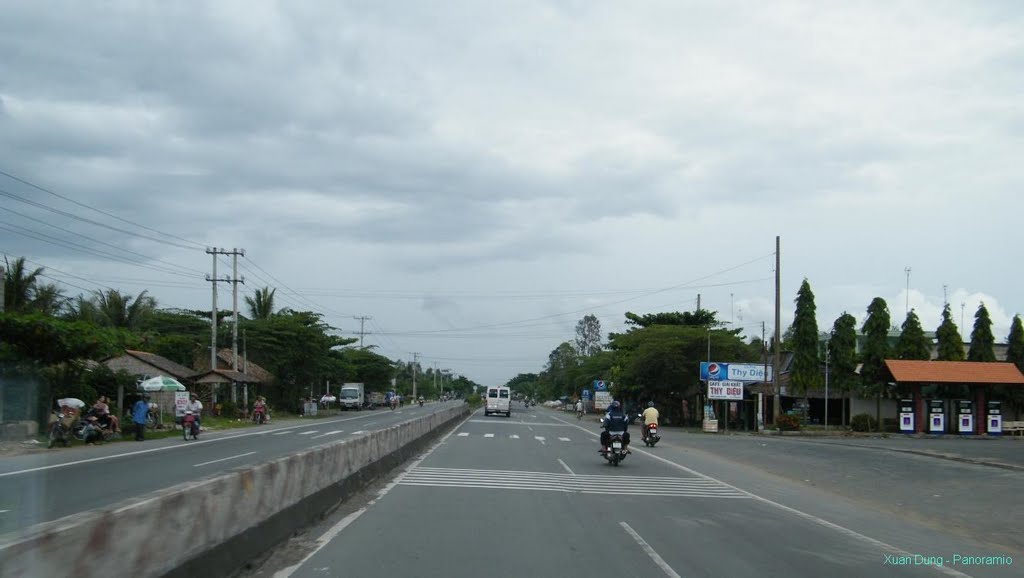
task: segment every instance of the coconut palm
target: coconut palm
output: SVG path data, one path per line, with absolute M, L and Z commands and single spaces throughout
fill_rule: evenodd
M 12 264 L 5 255 L 4 294 L 4 310 L 11 312 L 24 312 L 30 310 L 36 284 L 44 268 L 38 268 L 30 272 L 26 269 L 25 257 L 18 258 Z
M 249 309 L 251 319 L 265 320 L 274 315 L 274 296 L 277 290 L 265 287 L 256 291 L 253 297 L 245 296 L 245 301 Z
M 156 301 L 151 297 L 147 296 L 147 291 L 143 291 L 136 297 L 124 294 L 113 288 L 106 291 L 97 291 L 94 296 L 93 301 L 97 320 L 101 325 L 131 329 L 135 329 L 143 317 L 147 315 L 156 308 Z

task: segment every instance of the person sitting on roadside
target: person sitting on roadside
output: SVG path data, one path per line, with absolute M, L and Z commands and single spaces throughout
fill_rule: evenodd
M 107 396 L 101 395 L 92 407 L 94 414 L 101 426 L 115 433 L 120 433 L 118 418 L 109 412 L 108 400 Z

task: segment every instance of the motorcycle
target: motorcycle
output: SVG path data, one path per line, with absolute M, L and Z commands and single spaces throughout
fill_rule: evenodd
M 606 460 L 614 466 L 618 466 L 621 461 L 625 459 L 627 452 L 624 447 L 622 432 L 610 432 L 610 445 L 606 451 L 603 454 Z
M 77 439 L 87 444 L 100 441 L 108 441 L 116 436 L 109 426 L 109 422 L 106 424 L 102 423 L 95 409 L 90 409 L 72 428 L 72 435 Z
M 252 419 L 255 424 L 261 425 L 266 421 L 266 417 L 265 408 L 258 407 L 253 409 Z
M 61 412 L 59 413 L 54 413 L 50 424 L 47 449 L 53 448 L 55 444 L 61 444 L 65 447 L 70 446 L 70 441 L 73 435 L 72 431 L 75 423 L 75 413 L 70 413 Z
M 424 399 L 422 398 L 421 397 L 418 401 L 420 407 L 423 407 L 424 403 Z
M 196 416 L 190 411 L 186 411 L 182 421 L 183 435 L 185 441 L 189 440 L 190 436 L 194 439 L 198 439 L 198 437 L 200 430 L 198 422 L 196 420 Z
M 391 410 L 395 410 L 397 406 L 397 399 L 393 398 L 392 398 L 390 402 L 390 408 Z
M 642 432 L 643 432 L 642 441 L 649 447 L 653 447 L 660 439 L 660 435 L 658 435 L 658 426 L 654 423 L 643 425 Z

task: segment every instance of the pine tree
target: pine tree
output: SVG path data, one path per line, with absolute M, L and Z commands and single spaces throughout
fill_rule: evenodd
M 981 303 L 975 315 L 975 323 L 972 331 L 969 351 L 968 356 L 968 361 L 991 362 L 996 361 L 994 350 L 994 337 L 992 331 L 992 322 L 984 303 Z
M 902 326 L 902 332 L 895 346 L 894 354 L 896 358 L 908 360 L 929 360 L 931 356 L 931 344 L 925 335 L 915 310 L 910 310 L 907 315 L 906 319 Z
M 949 304 L 947 303 L 944 308 L 942 314 L 942 321 L 936 332 L 936 336 L 938 344 L 938 354 L 937 359 L 944 361 L 960 361 L 964 360 L 964 352 L 962 338 L 956 325 L 953 321 Z
M 876 420 L 881 424 L 881 396 L 887 389 L 887 374 L 884 362 L 889 355 L 888 336 L 891 320 L 886 301 L 880 297 L 875 297 L 867 309 L 868 315 L 862 327 L 862 331 L 865 335 L 865 341 L 863 351 L 863 365 L 861 374 L 862 382 L 868 392 L 876 395 Z
M 790 382 L 794 390 L 806 396 L 808 390 L 818 388 L 821 382 L 821 370 L 819 354 L 818 328 L 816 322 L 814 296 L 808 281 L 804 278 L 795 301 L 796 307 L 793 328 L 792 346 L 794 357 Z
M 834 321 L 829 346 L 829 362 L 830 385 L 834 385 L 843 395 L 843 406 L 842 425 L 846 425 L 847 421 L 846 408 L 846 399 L 850 390 L 856 382 L 856 320 L 850 313 L 845 313 Z
M 1006 361 L 1014 363 L 1024 372 L 1024 324 L 1022 324 L 1020 315 L 1015 315 L 1013 319 L 1007 341 L 1008 345 Z

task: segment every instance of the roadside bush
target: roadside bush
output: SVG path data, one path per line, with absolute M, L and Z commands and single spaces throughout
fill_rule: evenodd
M 474 409 L 481 406 L 483 404 L 483 400 L 479 396 L 475 395 L 470 395 L 465 398 L 466 403 L 472 408 Z
M 234 419 L 238 418 L 238 405 L 230 400 L 226 400 L 218 403 L 221 405 L 220 416 L 230 419 Z
M 851 420 L 851 430 L 858 432 L 878 431 L 878 427 L 877 420 L 868 414 L 863 413 L 854 416 Z
M 780 431 L 798 431 L 800 428 L 800 422 L 798 416 L 788 415 L 780 415 L 776 423 Z

